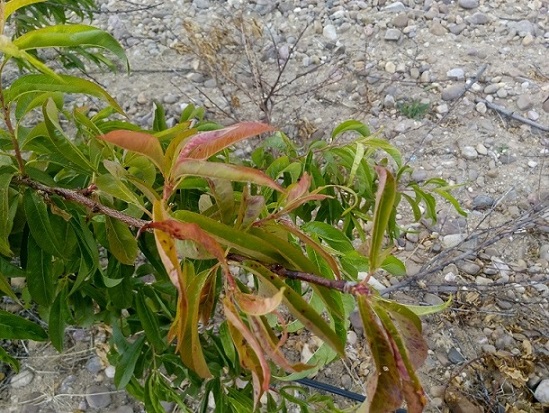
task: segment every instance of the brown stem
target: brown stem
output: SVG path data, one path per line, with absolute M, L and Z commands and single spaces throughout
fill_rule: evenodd
M 24 175 L 25 171 L 25 166 L 24 161 L 22 157 L 20 149 L 19 144 L 16 138 L 15 130 L 11 121 L 11 117 L 10 108 L 6 101 L 5 103 L 4 93 L 1 76 L 1 74 L 8 60 L 6 59 L 2 64 L 0 68 L 0 103 L 1 109 L 3 113 L 4 121 L 7 129 L 11 137 L 12 142 L 14 146 L 15 156 L 18 164 L 19 172 Z
M 54 187 L 50 187 L 37 182 L 25 177 L 16 177 L 15 182 L 20 185 L 24 185 L 46 194 L 51 195 L 56 195 L 70 201 L 73 201 L 90 209 L 94 213 L 100 213 L 116 219 L 132 227 L 140 228 L 150 223 L 150 221 L 148 221 L 132 217 L 120 211 L 113 209 L 91 199 L 81 192 L 69 189 Z
M 356 295 L 371 295 L 371 290 L 367 285 L 361 282 L 348 281 L 342 280 L 335 280 L 329 279 L 310 273 L 299 271 L 290 270 L 279 264 L 264 265 L 272 272 L 281 277 L 298 280 L 336 290 L 347 294 Z M 227 258 L 232 261 L 241 262 L 248 260 L 246 257 L 235 254 L 229 254 Z

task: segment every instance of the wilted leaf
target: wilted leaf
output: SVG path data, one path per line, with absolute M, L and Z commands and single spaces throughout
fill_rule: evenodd
M 285 286 L 271 297 L 263 297 L 252 294 L 244 293 L 238 290 L 234 291 L 234 298 L 239 307 L 244 313 L 255 316 L 259 316 L 268 314 L 276 310 L 282 301 L 285 288 Z
M 154 230 L 155 241 L 161 260 L 172 283 L 178 290 L 181 294 L 182 285 L 180 285 L 181 271 L 175 243 L 174 239 L 167 233 L 161 230 Z M 153 205 L 153 220 L 160 222 L 168 218 L 169 216 L 161 200 L 156 200 Z

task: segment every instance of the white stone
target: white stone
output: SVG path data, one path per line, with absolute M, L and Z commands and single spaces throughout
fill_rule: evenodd
M 14 388 L 22 388 L 28 385 L 32 382 L 34 378 L 34 374 L 31 370 L 25 369 L 12 377 L 10 383 L 11 387 Z
M 488 154 L 488 151 L 486 147 L 481 143 L 477 144 L 476 148 L 475 148 L 477 152 L 481 155 L 485 155 L 484 156 Z
M 336 29 L 334 25 L 328 24 L 323 28 L 323 32 L 322 33 L 325 38 L 331 41 L 335 42 L 337 39 L 337 33 Z
M 456 246 L 462 241 L 466 238 L 464 234 L 448 234 L 450 235 L 446 235 L 441 238 L 441 243 L 444 248 L 451 248 Z
M 115 368 L 114 366 L 110 365 L 109 366 L 105 368 L 104 372 L 107 377 L 112 379 L 113 377 L 114 379 L 116 369 Z
M 478 156 L 478 154 L 475 148 L 471 146 L 463 146 L 461 149 L 461 154 L 465 159 L 470 160 L 476 159 Z
M 390 61 L 385 64 L 385 71 L 389 73 L 394 74 L 396 71 L 396 64 Z
M 484 114 L 487 112 L 487 108 L 485 103 L 483 102 L 478 102 L 475 107 L 475 108 L 479 113 Z
M 465 79 L 465 71 L 461 68 L 454 68 L 448 71 L 447 72 L 447 77 L 451 79 L 457 80 L 461 80 Z
M 534 398 L 540 403 L 549 403 L 549 379 L 543 379 L 538 385 L 534 393 Z
M 531 168 L 535 168 L 538 164 L 538 163 L 532 160 L 529 160 L 527 163 L 527 165 Z

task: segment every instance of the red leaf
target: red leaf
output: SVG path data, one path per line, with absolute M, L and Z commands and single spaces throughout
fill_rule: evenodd
M 266 124 L 255 122 L 243 122 L 219 130 L 209 131 L 200 133 L 189 139 L 183 147 L 178 157 L 178 161 L 190 158 L 204 160 L 209 158 L 213 155 L 237 142 L 266 132 L 270 132 L 276 130 L 271 126 Z
M 154 162 L 161 172 L 164 172 L 164 154 L 160 143 L 157 138 L 152 135 L 142 132 L 123 130 L 116 130 L 108 133 L 98 138 L 114 144 L 122 148 L 130 151 L 139 153 L 147 157 Z

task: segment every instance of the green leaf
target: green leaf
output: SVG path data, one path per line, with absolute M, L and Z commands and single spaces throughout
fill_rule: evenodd
M 12 14 L 19 9 L 32 4 L 39 3 L 46 1 L 47 0 L 11 0 L 4 4 L 4 21 L 6 21 L 11 14 Z
M 54 101 L 50 99 L 48 99 L 43 106 L 44 121 L 48 132 L 48 136 L 52 145 L 56 148 L 59 154 L 71 164 L 79 167 L 82 172 L 95 172 L 95 168 L 68 136 L 66 136 L 64 131 L 59 122 L 59 111 Z
M 247 167 L 217 162 L 210 162 L 202 160 L 184 159 L 176 163 L 171 173 L 172 179 L 178 179 L 187 175 L 194 176 L 198 176 L 206 178 L 215 178 L 241 182 L 247 182 L 271 188 L 284 193 L 284 189 L 275 181 L 261 171 Z
M 96 84 L 90 81 L 73 76 L 65 75 L 59 75 L 55 78 L 51 76 L 42 74 L 30 74 L 18 77 L 4 93 L 4 98 L 6 103 L 14 102 L 22 96 L 29 93 L 44 92 L 57 92 L 86 94 L 100 98 L 106 101 L 120 113 L 125 113 L 115 100 L 106 91 Z
M 145 335 L 142 335 L 126 348 L 122 354 L 120 360 L 116 364 L 116 369 L 114 378 L 114 382 L 118 389 L 125 388 L 133 376 L 136 364 L 141 354 L 145 339 Z
M 285 263 L 287 262 L 276 248 L 269 243 L 258 237 L 245 232 L 241 231 L 200 214 L 185 210 L 179 210 L 174 212 L 174 217 L 184 222 L 195 223 L 212 236 L 222 245 L 232 248 L 236 252 L 257 260 L 267 263 Z
M 144 399 L 145 409 L 146 413 L 166 413 L 161 403 L 159 396 L 159 388 L 160 381 L 157 373 L 153 371 L 146 380 L 145 385 Z
M 156 315 L 148 304 L 143 290 L 140 290 L 135 297 L 135 304 L 138 316 L 140 320 L 146 336 L 148 340 L 158 352 L 163 352 L 166 347 L 163 337 L 166 335 L 161 333 L 159 323 Z
M 155 99 L 154 104 L 155 106 L 153 124 L 153 131 L 158 132 L 167 130 L 168 128 L 166 121 L 166 118 L 165 111 L 161 103 L 156 100 Z
M 20 369 L 20 365 L 19 360 L 18 360 L 9 354 L 4 348 L 5 347 L 0 347 L 0 363 L 5 363 L 9 365 L 16 373 L 19 373 Z M 0 335 L 1 337 L 1 332 Z
M 121 222 L 113 218 L 106 216 L 105 221 L 107 238 L 109 245 L 109 251 L 122 263 L 128 265 L 132 265 L 134 264 L 138 254 L 138 248 L 137 241 L 128 227 Z
M 406 276 L 406 268 L 403 262 L 399 259 L 391 255 L 386 257 L 382 263 L 381 268 L 395 276 Z
M 8 239 L 12 228 L 16 210 L 17 208 L 17 202 L 10 204 L 9 191 L 10 184 L 13 177 L 16 173 L 16 171 L 11 171 L 13 172 L 0 174 L 0 254 L 6 256 L 11 256 L 12 254 Z
M 125 130 L 115 130 L 99 137 L 100 139 L 114 144 L 124 149 L 144 155 L 152 161 L 159 169 L 163 174 L 165 171 L 165 157 L 159 140 L 154 136 L 144 132 Z
M 19 49 L 24 50 L 42 48 L 65 47 L 75 47 L 90 46 L 97 47 L 109 50 L 125 63 L 129 72 L 129 62 L 123 48 L 112 35 L 95 27 L 79 24 L 62 24 L 60 25 L 49 26 L 29 31 L 13 41 L 13 42 Z
M 332 140 L 336 138 L 339 135 L 345 132 L 350 131 L 354 131 L 358 133 L 363 136 L 369 136 L 370 134 L 369 128 L 361 122 L 352 119 L 343 122 L 336 127 L 333 131 L 331 136 Z
M 37 303 L 47 307 L 51 305 L 55 297 L 56 281 L 53 276 L 53 272 L 52 255 L 45 251 L 38 245 L 33 237 L 28 237 L 27 274 L 27 286 L 32 297 Z
M 57 108 L 62 109 L 64 102 L 63 94 L 59 92 L 39 92 L 37 93 L 29 93 L 22 96 L 17 100 L 15 114 L 17 120 L 21 119 L 28 113 L 33 109 L 37 107 L 42 107 L 46 101 L 50 99 L 53 100 Z
M 404 304 L 396 303 L 392 301 L 383 299 L 379 300 L 385 302 L 383 303 L 391 309 L 393 305 L 402 306 L 409 310 L 419 317 L 433 314 L 441 312 L 448 308 L 452 302 L 452 296 L 446 302 L 436 305 L 429 305 L 425 306 Z
M 345 235 L 343 232 L 326 223 L 318 221 L 312 221 L 304 224 L 302 227 L 304 231 L 310 234 L 314 234 L 323 240 L 334 249 L 339 252 L 343 253 L 355 250 L 350 240 Z
M 48 339 L 48 334 L 38 325 L 24 318 L 0 309 L 0 338 L 11 340 L 25 340 L 44 341 Z
M 63 288 L 56 297 L 50 310 L 48 327 L 50 340 L 55 348 L 60 352 L 62 352 L 64 346 L 65 330 L 66 324 L 70 315 L 68 306 L 67 295 L 67 289 Z
M 26 190 L 23 196 L 23 200 L 24 208 L 27 220 L 32 237 L 40 249 L 52 255 L 63 257 L 65 253 L 63 245 L 57 238 L 53 229 L 47 208 L 44 202 L 36 193 L 31 190 Z
M 369 255 L 370 263 L 370 272 L 375 271 L 381 264 L 383 242 L 385 234 L 393 209 L 396 197 L 396 183 L 392 174 L 385 168 L 377 166 L 376 169 L 379 181 L 377 190 L 372 232 Z
M 461 207 L 461 206 L 455 197 L 451 195 L 448 191 L 441 188 L 435 188 L 433 191 L 446 200 L 452 205 L 459 214 L 465 217 L 467 216 L 467 212 L 464 211 Z

